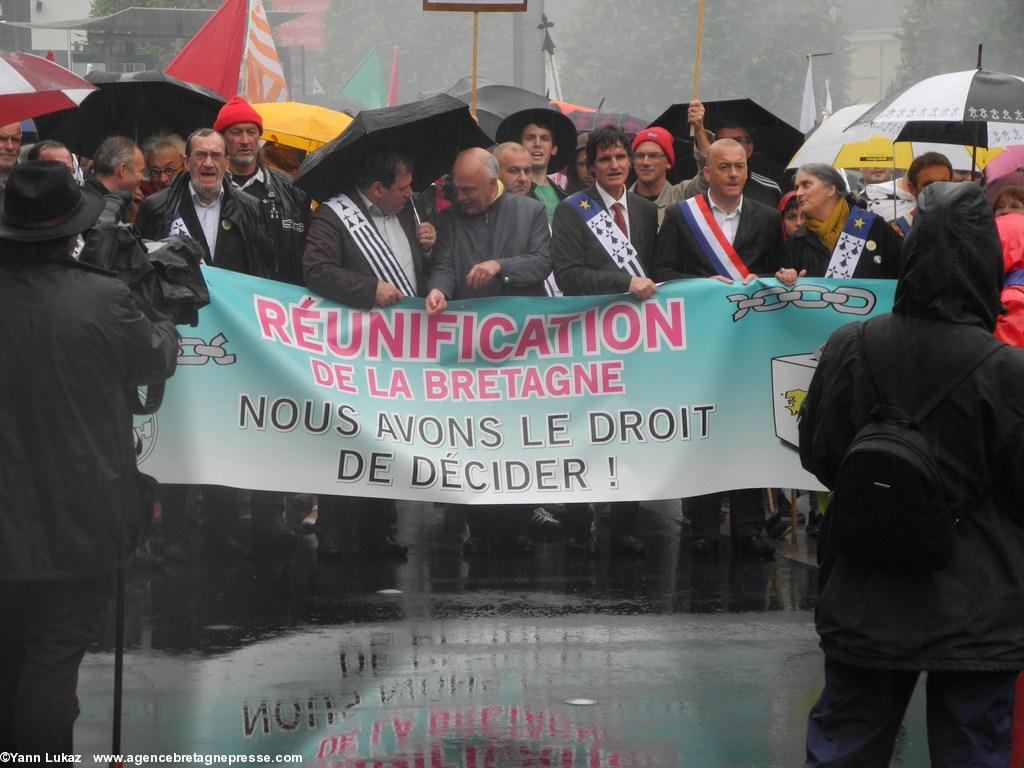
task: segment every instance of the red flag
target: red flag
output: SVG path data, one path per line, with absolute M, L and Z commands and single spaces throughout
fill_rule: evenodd
M 220 7 L 182 48 L 164 70 L 167 74 L 182 80 L 210 88 L 228 99 L 237 94 L 247 25 L 248 0 L 225 0 Z
M 386 106 L 394 106 L 398 104 L 399 98 L 398 68 L 399 52 L 399 47 L 396 43 L 393 48 L 391 72 L 386 100 Z

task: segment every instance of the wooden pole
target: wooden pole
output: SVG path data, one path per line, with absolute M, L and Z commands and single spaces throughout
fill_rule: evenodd
M 691 101 L 699 98 L 699 87 L 701 66 L 702 52 L 704 8 L 704 0 L 698 0 L 698 8 L 697 25 L 695 49 L 695 59 L 692 88 L 691 91 Z M 695 135 L 694 126 L 690 125 L 690 135 L 692 139 Z
M 473 11 L 473 20 L 472 51 L 470 112 L 475 121 L 477 118 L 477 77 L 478 55 L 479 25 L 479 11 Z

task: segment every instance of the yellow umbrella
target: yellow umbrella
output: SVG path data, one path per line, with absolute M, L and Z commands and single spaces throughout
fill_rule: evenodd
M 901 142 L 894 144 L 891 139 L 872 130 L 868 125 L 849 125 L 871 106 L 862 104 L 842 108 L 824 120 L 807 139 L 789 163 L 789 168 L 796 168 L 809 163 L 823 163 L 837 168 L 892 167 L 907 169 L 914 158 L 930 150 L 947 155 L 955 169 L 970 169 L 973 148 L 960 145 Z M 979 170 L 1001 150 L 977 149 L 977 161 Z
M 837 168 L 857 168 L 890 166 L 903 169 L 909 168 L 914 158 L 928 151 L 935 151 L 947 156 L 955 168 L 970 169 L 973 149 L 969 146 L 940 144 L 934 145 L 917 142 L 894 142 L 883 136 L 874 135 L 871 139 L 849 143 L 840 148 L 831 164 Z M 978 170 L 983 170 L 987 162 L 1000 150 L 990 150 L 979 147 L 977 151 L 977 159 Z
M 315 105 L 296 102 L 266 102 L 251 104 L 263 120 L 263 139 L 309 152 L 316 149 L 342 133 L 352 121 L 351 117 L 344 113 Z

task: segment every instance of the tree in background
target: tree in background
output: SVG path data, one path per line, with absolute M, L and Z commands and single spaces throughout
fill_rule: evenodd
M 633 0 L 626 4 L 613 0 L 573 0 L 572 13 L 556 38 L 563 93 L 571 100 L 596 106 L 604 98 L 604 109 L 653 119 L 672 103 L 689 101 L 693 76 L 697 1 Z M 716 0 L 706 3 L 700 89 L 702 99 L 750 97 L 794 126 L 798 122 L 806 67 L 805 53 L 831 51 L 835 55 L 814 60 L 814 69 L 819 108 L 824 106 L 825 78 L 830 80 L 835 107 L 844 105 L 850 57 L 842 34 L 843 18 L 829 1 L 796 6 L 785 0 L 763 0 L 755 5 L 745 0 Z
M 90 15 L 94 17 L 110 15 L 130 7 L 192 9 L 216 9 L 224 0 L 92 0 Z M 133 43 L 138 54 L 148 57 L 157 62 L 159 67 L 165 66 L 175 54 L 184 41 L 175 42 L 156 42 L 152 40 L 146 40 Z
M 92 0 L 90 15 L 94 17 L 109 15 L 130 7 L 201 9 L 212 9 L 218 7 L 223 0 Z
M 898 85 L 905 86 L 934 74 L 971 69 L 977 65 L 977 44 L 984 43 L 983 64 L 985 69 L 1024 76 L 1024 63 L 1020 54 L 1024 33 L 1024 13 L 1020 0 L 990 0 L 980 3 L 969 0 L 906 0 L 902 25 L 903 32 L 902 61 Z
M 377 47 L 385 78 L 389 77 L 392 47 L 397 44 L 400 49 L 399 76 L 401 102 L 414 101 L 423 94 L 446 90 L 461 78 L 469 76 L 471 67 L 472 14 L 455 12 L 423 12 L 421 2 L 406 0 L 335 0 L 326 15 L 326 35 L 325 48 L 313 72 L 329 96 L 333 96 L 373 47 Z M 478 77 L 496 82 L 512 82 L 512 13 L 480 13 Z

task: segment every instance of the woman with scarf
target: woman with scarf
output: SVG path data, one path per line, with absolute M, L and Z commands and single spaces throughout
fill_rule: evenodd
M 795 178 L 796 195 L 800 209 L 806 217 L 805 223 L 786 240 L 783 253 L 783 262 L 787 268 L 779 271 L 777 277 L 788 284 L 800 276 L 844 278 L 896 278 L 899 272 L 901 241 L 883 219 L 856 206 L 852 197 L 848 195 L 844 180 L 837 170 L 825 164 L 810 164 L 800 167 Z

